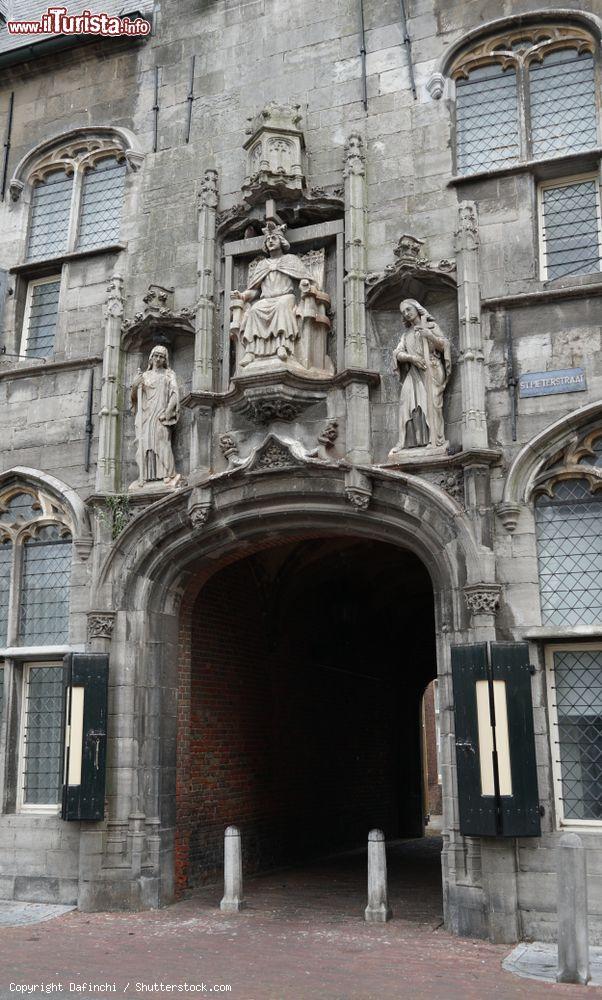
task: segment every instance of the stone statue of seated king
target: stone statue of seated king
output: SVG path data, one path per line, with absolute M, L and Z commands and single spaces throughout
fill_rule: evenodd
M 331 299 L 323 290 L 325 259 L 324 250 L 313 250 L 301 257 L 289 252 L 290 245 L 284 234 L 286 226 L 270 221 L 263 230 L 265 235 L 264 248 L 267 256 L 253 260 L 249 265 L 246 290 L 241 293 L 237 289 L 231 293 L 231 337 L 236 341 L 237 375 L 265 372 L 285 368 L 300 374 L 325 377 L 333 374 L 333 364 L 327 354 L 327 339 L 331 324 L 326 314 Z

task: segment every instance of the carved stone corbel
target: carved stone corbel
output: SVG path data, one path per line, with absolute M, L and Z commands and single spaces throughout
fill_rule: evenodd
M 192 491 L 188 504 L 188 514 L 193 528 L 198 529 L 202 528 L 208 520 L 213 504 L 213 499 L 211 487 L 195 487 Z
M 111 611 L 90 611 L 87 615 L 87 628 L 88 640 L 99 639 L 105 639 L 110 640 L 112 636 L 116 615 L 116 613 Z
M 480 583 L 467 586 L 464 589 L 464 595 L 467 608 L 472 616 L 486 615 L 491 616 L 495 615 L 499 607 L 501 596 L 501 588 L 499 584 L 493 583 Z
M 496 507 L 496 512 L 503 525 L 507 532 L 511 534 L 515 531 L 520 515 L 521 505 L 517 503 L 505 502 L 500 502 Z
M 368 509 L 372 496 L 372 484 L 370 479 L 354 467 L 346 473 L 345 480 L 345 493 L 346 499 L 357 511 L 364 511 Z

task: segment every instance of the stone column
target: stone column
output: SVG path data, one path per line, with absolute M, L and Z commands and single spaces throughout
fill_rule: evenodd
M 459 204 L 459 226 L 456 236 L 456 246 L 458 285 L 459 339 L 462 400 L 462 444 L 464 450 L 487 447 L 487 430 L 485 410 L 485 371 L 482 338 L 479 275 L 479 240 L 477 212 L 475 202 L 465 201 Z
M 118 492 L 120 485 L 119 419 L 119 379 L 121 364 L 121 335 L 124 310 L 123 289 L 123 278 L 116 273 L 110 280 L 107 290 L 107 298 L 104 311 L 105 331 L 105 342 L 103 356 L 101 403 L 99 418 L 99 435 L 96 489 L 97 493 Z
M 557 981 L 561 983 L 573 983 L 587 985 L 590 979 L 588 926 L 587 874 L 585 851 L 580 837 L 572 832 L 561 836 L 558 850 L 557 883 L 558 943 L 558 958 Z
M 213 391 L 213 338 L 215 307 L 215 261 L 216 215 L 219 196 L 217 171 L 209 168 L 205 172 L 200 194 L 200 204 L 198 238 L 198 297 L 196 313 L 196 327 L 194 361 L 192 384 L 192 392 Z
M 365 381 L 353 379 L 353 370 L 366 370 L 368 362 L 365 292 L 366 264 L 366 217 L 365 158 L 362 137 L 357 133 L 351 133 L 345 147 L 345 276 L 344 280 L 345 296 L 345 366 L 350 373 L 345 386 L 347 417 L 347 431 L 346 435 L 347 457 L 352 463 L 371 463 L 371 430 L 369 388 Z

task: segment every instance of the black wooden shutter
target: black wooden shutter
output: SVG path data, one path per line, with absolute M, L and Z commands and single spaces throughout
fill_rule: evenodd
M 480 680 L 487 681 L 489 676 L 486 643 L 451 646 L 451 657 L 454 695 L 455 737 L 460 826 L 461 834 L 476 836 L 496 836 L 498 832 L 497 815 L 497 804 L 494 796 L 482 796 L 481 791 L 481 779 L 476 691 L 476 682 Z
M 491 643 L 491 666 L 493 679 L 505 681 L 507 704 L 512 786 L 512 796 L 500 796 L 502 832 L 504 836 L 537 836 L 541 834 L 531 688 L 531 670 L 527 643 Z
M 74 689 L 81 689 L 83 693 L 83 722 L 81 734 L 81 747 L 71 742 L 78 739 L 72 711 L 67 714 L 68 738 L 65 753 L 65 781 L 62 798 L 62 819 L 67 820 L 100 820 L 104 819 L 107 732 L 108 656 L 104 654 L 85 654 L 74 653 L 66 655 L 67 679 L 66 701 L 69 708 L 75 708 Z M 79 753 L 81 748 L 81 770 L 80 783 L 69 784 L 69 764 L 71 755 Z
M 486 643 L 452 646 L 451 650 L 456 736 L 456 755 L 460 825 L 460 832 L 466 836 L 540 836 L 540 823 L 531 692 L 531 675 L 527 643 L 491 643 L 489 651 Z M 501 794 L 496 755 L 492 754 L 495 790 L 492 794 L 482 794 L 476 687 L 477 681 L 488 681 L 490 694 L 489 703 L 491 712 L 494 680 L 505 682 L 512 795 Z

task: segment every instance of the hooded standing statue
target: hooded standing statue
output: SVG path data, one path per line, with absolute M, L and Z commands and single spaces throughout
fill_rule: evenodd
M 304 280 L 313 281 L 312 276 L 298 256 L 287 252 L 291 248 L 284 235 L 284 227 L 269 221 L 263 231 L 265 235 L 264 248 L 269 257 L 256 263 L 250 275 L 249 286 L 240 296 L 243 301 L 251 305 L 245 310 L 240 329 L 240 335 L 244 352 L 240 365 L 245 366 L 258 359 L 275 356 L 284 363 L 294 352 L 294 345 L 299 335 L 295 283 Z
M 399 412 L 399 441 L 390 456 L 405 449 L 422 447 L 443 448 L 446 444 L 443 415 L 443 395 L 451 373 L 451 355 L 449 342 L 429 312 L 417 300 L 405 299 L 399 304 L 404 326 L 402 335 L 393 355 L 395 369 L 399 374 L 401 381 Z

